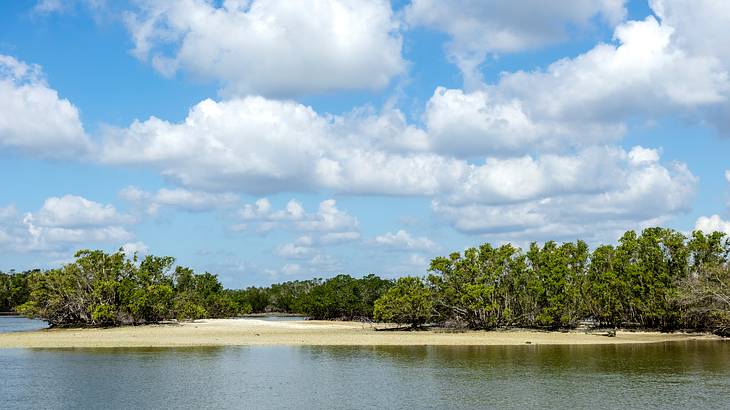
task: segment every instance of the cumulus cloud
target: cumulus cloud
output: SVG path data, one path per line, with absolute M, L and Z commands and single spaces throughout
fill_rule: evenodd
M 601 156 L 577 158 L 553 158 L 557 165 L 548 172 L 537 172 L 526 165 L 521 172 L 518 167 L 511 168 L 515 174 L 504 178 L 480 179 L 484 187 L 467 188 L 458 201 L 434 200 L 432 206 L 434 212 L 462 232 L 493 235 L 500 234 L 504 237 L 531 236 L 541 238 L 551 235 L 559 236 L 583 232 L 589 236 L 604 235 L 611 230 L 619 231 L 628 226 L 651 225 L 665 221 L 672 216 L 689 211 L 695 192 L 697 179 L 684 164 L 678 163 L 667 165 L 647 160 L 651 156 L 641 148 L 635 148 L 628 152 L 618 149 L 603 152 L 604 159 L 591 175 L 589 164 Z M 508 188 L 501 191 L 500 181 L 504 181 Z M 490 204 L 490 197 L 503 199 Z M 535 182 L 532 177 L 520 177 L 534 173 Z M 586 167 L 586 175 L 579 174 Z M 567 162 L 560 168 L 561 160 Z
M 497 93 L 485 90 L 478 90 L 468 93 L 458 89 L 449 89 L 438 87 L 428 102 L 424 116 L 427 129 L 425 145 L 432 151 L 464 157 L 483 155 L 506 155 L 523 153 L 529 148 L 547 150 L 555 150 L 613 140 L 623 135 L 625 128 L 622 124 L 569 123 L 551 120 L 535 120 L 527 110 L 525 102 L 520 98 L 498 97 Z
M 66 157 L 85 153 L 91 147 L 90 142 L 84 131 L 77 108 L 66 99 L 60 98 L 57 91 L 49 87 L 39 66 L 25 63 L 10 56 L 0 54 L 0 147 L 10 148 L 44 157 Z
M 0 240 L 5 248 L 20 252 L 39 251 L 64 251 L 76 246 L 103 243 L 123 243 L 135 237 L 126 227 L 136 222 L 134 218 L 119 212 L 111 205 L 98 203 L 78 196 L 67 195 L 62 197 L 52 197 L 47 199 L 39 211 L 20 214 L 15 207 L 0 208 Z
M 720 216 L 715 214 L 709 217 L 701 216 L 703 217 L 698 218 L 695 224 L 695 230 L 698 230 L 708 234 L 715 232 L 720 232 L 724 233 L 730 237 L 730 221 L 723 220 Z
M 328 199 L 321 202 L 316 212 L 307 213 L 301 204 L 295 200 L 290 200 L 283 209 L 275 210 L 267 198 L 258 199 L 254 204 L 246 204 L 239 212 L 240 218 L 247 223 L 257 223 L 259 231 L 268 231 L 275 228 L 283 228 L 322 235 L 323 240 L 329 243 L 352 240 L 359 238 L 357 218 L 338 208 L 334 199 Z
M 528 107 L 528 111 L 539 118 L 558 120 L 599 121 L 623 120 L 639 113 L 646 115 L 662 114 L 674 109 L 685 109 L 724 102 L 729 88 L 727 72 L 717 59 L 706 56 L 690 54 L 672 43 L 673 28 L 659 22 L 653 16 L 641 21 L 631 21 L 618 26 L 614 36 L 619 45 L 601 44 L 586 53 L 572 59 L 566 59 L 553 63 L 544 71 L 511 73 L 503 75 L 496 89 L 501 93 L 519 97 Z
M 149 247 L 141 241 L 126 243 L 121 246 L 122 251 L 129 257 L 133 257 L 134 255 L 143 256 L 147 255 L 149 252 Z
M 727 63 L 730 59 L 730 45 L 723 41 L 708 41 L 708 39 L 722 38 L 727 32 L 728 15 L 730 17 L 730 4 L 724 1 L 710 0 L 649 0 L 650 5 L 654 13 L 667 25 L 673 28 L 674 42 L 680 47 L 694 54 L 716 56 Z
M 600 44 L 583 54 L 554 62 L 544 69 L 503 73 L 497 83 L 482 86 L 470 92 L 438 88 L 428 103 L 425 114 L 427 146 L 433 151 L 462 156 L 513 154 L 524 151 L 526 147 L 552 151 L 613 142 L 623 137 L 627 130 L 626 122 L 632 118 L 654 119 L 667 115 L 679 116 L 693 121 L 709 120 L 722 131 L 730 130 L 728 97 L 730 93 L 730 59 L 721 45 L 716 52 L 704 46 L 694 46 L 681 35 L 682 31 L 671 26 L 676 19 L 666 12 L 658 15 L 667 20 L 659 20 L 651 16 L 642 21 L 628 21 L 617 26 L 614 35 L 615 43 Z M 716 9 L 719 17 L 713 19 L 727 21 L 728 14 Z
M 207 100 L 194 107 L 184 121 L 176 124 L 152 118 L 110 135 L 103 146 L 102 162 L 118 164 L 144 164 L 160 168 L 166 177 L 192 189 L 204 191 L 229 190 L 251 193 L 299 190 L 382 195 L 415 195 L 434 198 L 439 214 L 450 214 L 447 209 L 479 204 L 485 215 L 518 212 L 508 205 L 543 207 L 560 202 L 583 208 L 595 207 L 606 214 L 621 214 L 608 210 L 631 205 L 632 198 L 646 195 L 643 218 L 672 215 L 686 210 L 694 192 L 695 178 L 680 164 L 662 165 L 659 150 L 635 146 L 630 150 L 594 143 L 552 151 L 546 148 L 533 153 L 528 142 L 507 150 L 495 150 L 495 155 L 473 162 L 442 153 L 388 146 L 374 134 L 358 134 L 360 120 L 372 121 L 372 116 L 324 117 L 303 105 L 289 101 L 273 101 L 258 96 L 219 102 Z M 258 231 L 267 231 L 284 222 L 291 222 L 300 230 L 326 230 L 331 218 L 337 218 L 333 203 L 322 202 L 317 220 L 307 219 L 307 214 L 298 202 L 292 200 L 284 209 L 273 210 L 267 199 L 243 207 L 241 230 L 256 221 Z M 466 229 L 463 223 L 448 217 L 459 229 L 469 232 L 488 231 L 492 228 Z M 522 221 L 529 223 L 539 217 L 531 214 Z M 426 130 L 416 134 L 432 134 L 427 120 Z M 538 212 L 542 219 L 552 211 Z M 401 124 L 399 130 L 410 128 Z M 464 113 L 469 110 L 451 110 Z
M 232 192 L 258 195 L 297 191 L 368 195 L 410 195 L 431 198 L 434 213 L 463 232 L 479 234 L 528 235 L 580 231 L 598 234 L 621 227 L 661 222 L 689 210 L 697 180 L 682 163 L 662 163 L 661 149 L 642 147 L 624 148 L 616 144 L 629 129 L 627 122 L 636 118 L 649 120 L 666 115 L 703 116 L 726 105 L 730 84 L 723 52 L 691 44 L 699 40 L 687 38 L 674 10 L 653 1 L 657 17 L 623 23 L 623 2 L 584 2 L 561 18 L 544 41 L 559 41 L 566 24 L 582 24 L 599 15 L 616 24 L 613 42 L 600 44 L 575 57 L 563 59 L 536 71 L 504 73 L 496 83 L 468 91 L 438 87 L 426 105 L 422 125 L 409 124 L 402 112 L 389 105 L 377 112 L 371 108 L 358 108 L 344 115 L 323 115 L 298 102 L 254 96 L 217 101 L 205 100 L 192 107 L 185 120 L 175 123 L 153 117 L 107 133 L 99 155 L 102 164 L 145 165 L 158 169 L 170 181 L 186 190 L 211 193 Z M 287 224 L 301 232 L 315 231 L 327 222 L 307 219 L 309 215 L 296 200 L 283 209 L 273 210 L 266 199 L 244 206 L 238 228 L 265 231 Z M 314 242 L 359 240 L 358 230 L 327 231 L 325 227 Z M 603 218 L 598 230 L 591 232 L 588 221 Z M 501 46 L 489 45 L 496 51 L 509 51 L 508 42 Z M 528 35 L 517 49 L 532 47 Z M 417 0 L 406 10 L 407 15 L 420 7 Z M 231 12 L 223 5 L 215 13 Z M 436 8 L 450 5 L 420 3 Z
M 437 247 L 436 243 L 426 237 L 415 237 L 406 231 L 404 230 L 399 230 L 394 233 L 390 232 L 377 236 L 369 242 L 373 245 L 393 250 L 422 251 L 434 251 Z
M 126 20 L 135 45 L 134 54 L 142 60 L 149 60 L 155 69 L 168 76 L 182 69 L 194 76 L 216 80 L 223 85 L 223 93 L 229 95 L 259 94 L 273 96 L 281 96 L 346 89 L 379 88 L 404 71 L 405 63 L 401 56 L 401 39 L 399 33 L 399 24 L 394 17 L 388 1 L 316 0 L 291 1 L 283 0 L 252 1 L 226 0 L 219 4 L 207 0 L 143 1 L 138 2 L 139 9 L 128 13 Z
M 193 107 L 182 123 L 171 123 L 153 117 L 143 122 L 136 121 L 130 127 L 108 133 L 100 154 L 101 161 L 108 164 L 146 164 L 159 168 L 167 178 L 191 188 L 210 191 L 235 190 L 254 194 L 290 191 L 315 191 L 324 187 L 344 193 L 418 195 L 438 192 L 441 186 L 454 184 L 467 167 L 464 162 L 454 161 L 435 154 L 415 152 L 392 152 L 386 149 L 378 134 L 361 134 L 354 131 L 363 128 L 359 121 L 373 121 L 359 116 L 347 118 L 327 118 L 318 114 L 309 107 L 290 101 L 277 101 L 255 96 L 218 102 L 206 100 Z M 383 128 L 392 123 L 384 119 L 379 123 Z M 413 128 L 404 127 L 404 133 Z
M 412 26 L 423 26 L 447 33 L 452 40 L 447 46 L 448 55 L 460 68 L 464 74 L 467 84 L 476 84 L 481 77 L 476 73 L 479 64 L 483 62 L 488 53 L 515 52 L 534 48 L 558 42 L 567 39 L 569 27 L 587 27 L 592 24 L 597 16 L 610 24 L 615 24 L 622 20 L 626 13 L 623 0 L 569 0 L 551 1 L 531 0 L 518 3 L 501 0 L 484 1 L 474 0 L 440 1 L 436 0 L 413 0 L 405 9 L 406 21 Z
M 101 204 L 97 202 L 91 201 L 79 196 L 71 195 L 66 195 L 61 197 L 51 197 L 45 200 L 44 204 L 38 212 L 33 215 L 33 220 L 40 225 L 48 227 L 65 227 L 70 228 L 96 226 L 100 226 L 114 224 L 127 224 L 133 222 L 133 218 L 127 215 L 121 214 L 117 211 L 115 207 L 109 204 Z
M 166 207 L 191 212 L 203 212 L 217 209 L 233 207 L 238 201 L 238 196 L 231 193 L 212 193 L 197 191 L 193 191 L 181 188 L 167 189 L 169 188 L 163 188 L 154 193 L 144 191 L 134 186 L 128 186 L 120 191 L 120 197 L 132 203 L 138 207 L 143 207 L 146 212 L 151 215 L 156 215 L 162 207 Z
M 263 198 L 258 200 L 253 204 L 247 204 L 239 211 L 239 216 L 245 224 L 233 226 L 237 230 L 245 230 L 252 227 L 259 232 L 268 232 L 275 229 L 280 229 L 304 233 L 293 242 L 281 244 L 274 249 L 274 255 L 287 260 L 297 260 L 296 264 L 290 264 L 289 269 L 297 268 L 297 273 L 323 271 L 333 271 L 340 264 L 331 256 L 322 252 L 323 248 L 360 240 L 359 224 L 358 220 L 346 212 L 337 208 L 335 200 L 329 199 L 321 202 L 316 212 L 306 212 L 303 206 L 296 200 L 290 200 L 283 209 L 274 209 L 268 199 Z M 273 275 L 282 272 L 274 271 L 268 272 Z M 295 274 L 291 272 L 283 274 Z

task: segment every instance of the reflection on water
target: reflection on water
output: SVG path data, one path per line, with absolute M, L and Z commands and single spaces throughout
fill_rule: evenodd
M 40 320 L 29 319 L 18 316 L 9 316 L 5 315 L 0 317 L 0 333 L 37 330 L 47 328 L 48 326 L 47 322 Z
M 681 342 L 649 345 L 583 346 L 440 347 L 244 347 L 165 349 L 128 349 L 0 350 L 0 372 L 3 400 L 0 406 L 12 408 L 311 408 L 522 408 L 526 407 L 575 408 L 726 408 L 730 407 L 730 342 Z

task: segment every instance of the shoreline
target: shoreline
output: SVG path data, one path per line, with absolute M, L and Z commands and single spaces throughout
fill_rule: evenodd
M 376 331 L 374 326 L 357 322 L 303 321 L 268 321 L 256 319 L 210 319 L 176 324 L 160 324 L 124 327 L 75 329 L 61 328 L 0 334 L 0 348 L 99 348 L 245 346 L 465 346 L 566 345 L 604 345 L 723 340 L 721 337 L 710 334 L 618 331 L 615 337 L 581 332 L 550 332 L 535 330 L 508 330 L 451 332 L 434 330 L 416 331 Z

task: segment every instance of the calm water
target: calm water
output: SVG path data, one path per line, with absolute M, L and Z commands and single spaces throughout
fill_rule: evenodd
M 46 322 L 39 320 L 33 320 L 17 316 L 0 316 L 0 333 L 24 331 L 36 330 L 48 327 Z
M 653 345 L 548 347 L 544 346 L 480 347 L 248 347 L 161 349 L 72 349 L 66 350 L 0 349 L 0 408 L 287 408 L 296 409 L 337 408 L 628 408 L 730 408 L 730 342 L 683 342 Z

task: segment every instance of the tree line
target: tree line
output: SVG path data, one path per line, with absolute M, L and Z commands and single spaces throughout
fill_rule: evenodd
M 629 230 L 622 236 L 617 246 L 603 245 L 591 251 L 584 241 L 561 243 L 550 241 L 541 246 L 533 242 L 525 252 L 509 244 L 497 247 L 487 244 L 433 259 L 427 277 L 403 277 L 374 304 L 375 320 L 410 324 L 415 326 L 434 321 L 449 321 L 474 329 L 490 329 L 498 327 L 516 327 L 552 329 L 573 328 L 586 321 L 598 326 L 670 330 L 687 329 L 710 331 L 726 335 L 730 332 L 730 268 L 728 261 L 730 242 L 722 233 L 705 234 L 696 231 L 688 238 L 672 229 L 650 228 L 639 234 Z
M 155 323 L 171 319 L 186 320 L 235 317 L 252 313 L 276 312 L 302 314 L 313 319 L 355 319 L 372 317 L 374 302 L 392 285 L 392 281 L 369 275 L 359 279 L 346 275 L 339 275 L 332 278 L 285 282 L 267 287 L 252 287 L 238 290 L 224 289 L 217 276 L 207 272 L 199 274 L 189 268 L 175 265 L 174 257 L 149 256 L 139 259 L 135 256 L 130 258 L 121 251 L 109 254 L 99 250 L 82 250 L 75 254 L 75 261 L 60 268 L 44 271 L 38 270 L 20 273 L 0 274 L 0 311 L 14 311 L 27 316 L 47 320 L 51 326 L 113 326 L 131 324 Z
M 358 279 L 344 274 L 327 279 L 300 280 L 243 289 L 224 289 L 216 275 L 208 273 L 197 274 L 188 268 L 176 266 L 172 257 L 127 257 L 123 252 L 79 251 L 74 262 L 57 269 L 0 275 L 0 310 L 15 309 L 25 315 L 44 318 L 54 325 L 107 326 L 156 322 L 168 319 L 189 319 L 227 317 L 266 312 L 296 313 L 315 319 L 367 319 L 419 326 L 426 324 L 449 324 L 476 329 L 515 327 L 554 329 L 573 328 L 586 321 L 604 327 L 629 327 L 666 330 L 691 329 L 730 334 L 730 240 L 721 233 L 705 234 L 696 231 L 688 237 L 672 229 L 650 228 L 640 233 L 628 230 L 615 245 L 603 245 L 591 250 L 584 241 L 533 243 L 525 250 L 508 244 L 497 247 L 487 244 L 433 259 L 426 277 L 410 276 L 391 281 L 371 274 Z

